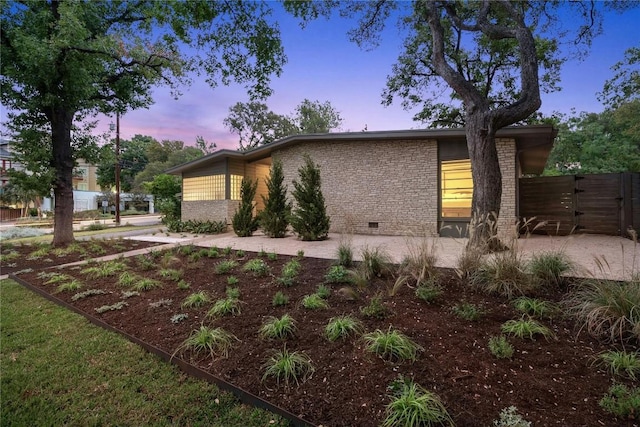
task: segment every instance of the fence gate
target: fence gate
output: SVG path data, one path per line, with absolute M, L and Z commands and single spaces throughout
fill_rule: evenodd
M 627 228 L 640 229 L 640 173 L 613 173 L 610 174 L 576 175 L 552 177 L 520 178 L 519 183 L 519 215 L 521 219 L 532 220 L 527 228 L 532 231 L 537 225 L 535 232 L 564 235 L 576 232 L 624 236 L 628 237 Z M 539 222 L 547 224 L 540 227 Z

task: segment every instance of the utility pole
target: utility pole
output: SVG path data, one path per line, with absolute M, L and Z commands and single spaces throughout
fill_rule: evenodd
M 116 184 L 115 207 L 115 222 L 116 226 L 120 226 L 120 174 L 121 170 L 120 161 L 120 113 L 116 111 L 116 133 L 115 156 L 116 163 L 115 166 L 115 178 Z

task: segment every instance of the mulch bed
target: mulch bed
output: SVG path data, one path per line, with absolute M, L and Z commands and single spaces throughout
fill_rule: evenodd
M 89 279 L 80 268 L 68 268 L 63 272 L 84 282 L 84 289 L 102 289 L 108 293 L 72 301 L 73 292 L 61 292 L 55 296 L 108 323 L 172 354 L 192 332 L 203 324 L 223 328 L 237 337 L 229 356 L 212 360 L 209 356 L 184 353 L 178 355 L 205 370 L 317 425 L 330 426 L 373 426 L 382 422 L 389 399 L 389 385 L 401 375 L 438 394 L 457 426 L 490 426 L 504 407 L 516 406 L 525 419 L 537 426 L 638 426 L 638 421 L 617 419 L 600 408 L 598 402 L 615 380 L 594 362 L 597 354 L 609 348 L 584 333 L 569 319 L 559 316 L 542 322 L 554 332 L 556 338 L 531 340 L 509 338 L 516 351 L 511 359 L 496 359 L 487 348 L 489 338 L 500 334 L 501 323 L 521 316 L 505 298 L 484 295 L 463 284 L 452 271 L 443 270 L 444 293 L 434 303 L 428 304 L 416 297 L 413 290 L 404 285 L 395 296 L 387 295 L 394 279 L 376 279 L 354 300 L 349 299 L 333 284 L 328 309 L 308 310 L 300 305 L 301 298 L 316 291 L 331 264 L 329 260 L 303 258 L 301 272 L 294 286 L 286 288 L 276 282 L 282 267 L 291 257 L 281 255 L 275 260 L 264 259 L 271 267 L 271 274 L 260 278 L 242 271 L 241 266 L 258 254 L 248 253 L 239 258 L 233 253 L 227 257 L 192 259 L 171 249 L 151 260 L 151 255 L 127 259 L 130 272 L 162 282 L 163 286 L 123 300 L 128 304 L 124 309 L 97 314 L 95 308 L 123 301 L 122 288 L 117 285 L 117 278 Z M 387 362 L 365 351 L 363 341 L 357 338 L 330 342 L 322 335 L 329 318 L 349 313 L 361 320 L 367 332 L 392 327 L 403 332 L 424 348 L 415 362 Z M 302 351 L 311 358 L 315 371 L 311 378 L 297 386 L 287 388 L 263 377 L 265 359 L 275 350 L 285 348 L 291 351 Z M 241 314 L 211 319 L 205 315 L 213 303 L 201 308 L 181 308 L 186 295 L 205 290 L 213 301 L 224 298 L 229 274 L 239 280 Z M 296 336 L 283 341 L 262 339 L 257 332 L 267 316 L 279 317 L 287 313 L 295 319 L 297 326 Z M 384 319 L 367 318 L 359 311 L 374 295 L 381 295 L 391 315 Z M 475 304 L 483 308 L 485 314 L 476 322 L 461 319 L 452 312 L 452 307 L 463 302 Z M 161 278 L 158 273 L 161 268 L 179 269 L 191 288 L 180 290 L 173 280 Z M 54 294 L 57 284 L 46 285 L 41 273 L 20 273 L 20 278 Z M 228 274 L 215 274 L 215 264 L 226 258 L 238 259 L 240 265 Z M 272 297 L 279 290 L 288 295 L 291 302 L 283 307 L 272 307 Z M 187 319 L 175 324 L 170 319 L 178 313 L 187 313 Z M 543 296 L 558 303 L 563 298 L 559 292 Z
M 146 242 L 116 238 L 114 239 L 104 239 L 78 240 L 71 248 L 56 250 L 51 248 L 51 244 L 37 243 L 11 244 L 3 243 L 0 251 L 3 257 L 0 263 L 0 274 L 12 274 L 27 269 L 39 270 L 47 268 L 90 259 L 149 247 L 158 246 L 156 242 Z M 49 248 L 46 254 L 34 254 L 40 248 Z M 8 254 L 15 253 L 19 254 L 15 257 Z

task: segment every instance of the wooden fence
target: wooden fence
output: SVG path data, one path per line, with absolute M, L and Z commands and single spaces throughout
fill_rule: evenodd
M 640 230 L 640 173 L 616 173 L 610 174 L 575 175 L 552 177 L 519 178 L 519 215 L 522 220 L 532 219 L 527 229 L 532 230 L 537 226 L 536 232 L 564 235 L 575 233 L 585 233 L 615 235 L 629 237 L 628 229 Z
M 22 210 L 20 209 L 7 208 L 5 207 L 0 207 L 0 221 L 8 221 L 17 219 L 21 217 Z

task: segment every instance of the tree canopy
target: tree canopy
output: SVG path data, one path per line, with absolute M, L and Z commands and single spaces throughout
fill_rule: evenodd
M 74 128 L 97 112 L 106 114 L 144 107 L 152 104 L 151 89 L 157 85 L 169 85 L 177 95 L 180 84 L 188 83 L 191 71 L 203 71 L 211 85 L 235 81 L 245 85 L 253 98 L 270 94 L 269 79 L 272 74 L 279 74 L 285 61 L 277 25 L 271 21 L 268 4 L 260 2 L 215 2 L 200 0 L 162 2 L 150 0 L 127 2 L 101 0 L 81 1 L 46 0 L 2 1 L 0 17 L 2 58 L 0 64 L 0 99 L 9 112 L 9 128 L 17 144 L 36 149 L 43 143 L 48 156 L 39 159 L 54 171 L 52 182 L 56 203 L 53 245 L 63 245 L 73 241 L 72 220 L 73 201 L 72 186 L 72 173 L 81 145 L 74 144 Z M 88 139 L 86 143 L 95 147 L 95 141 Z M 187 44 L 197 49 L 183 49 Z

